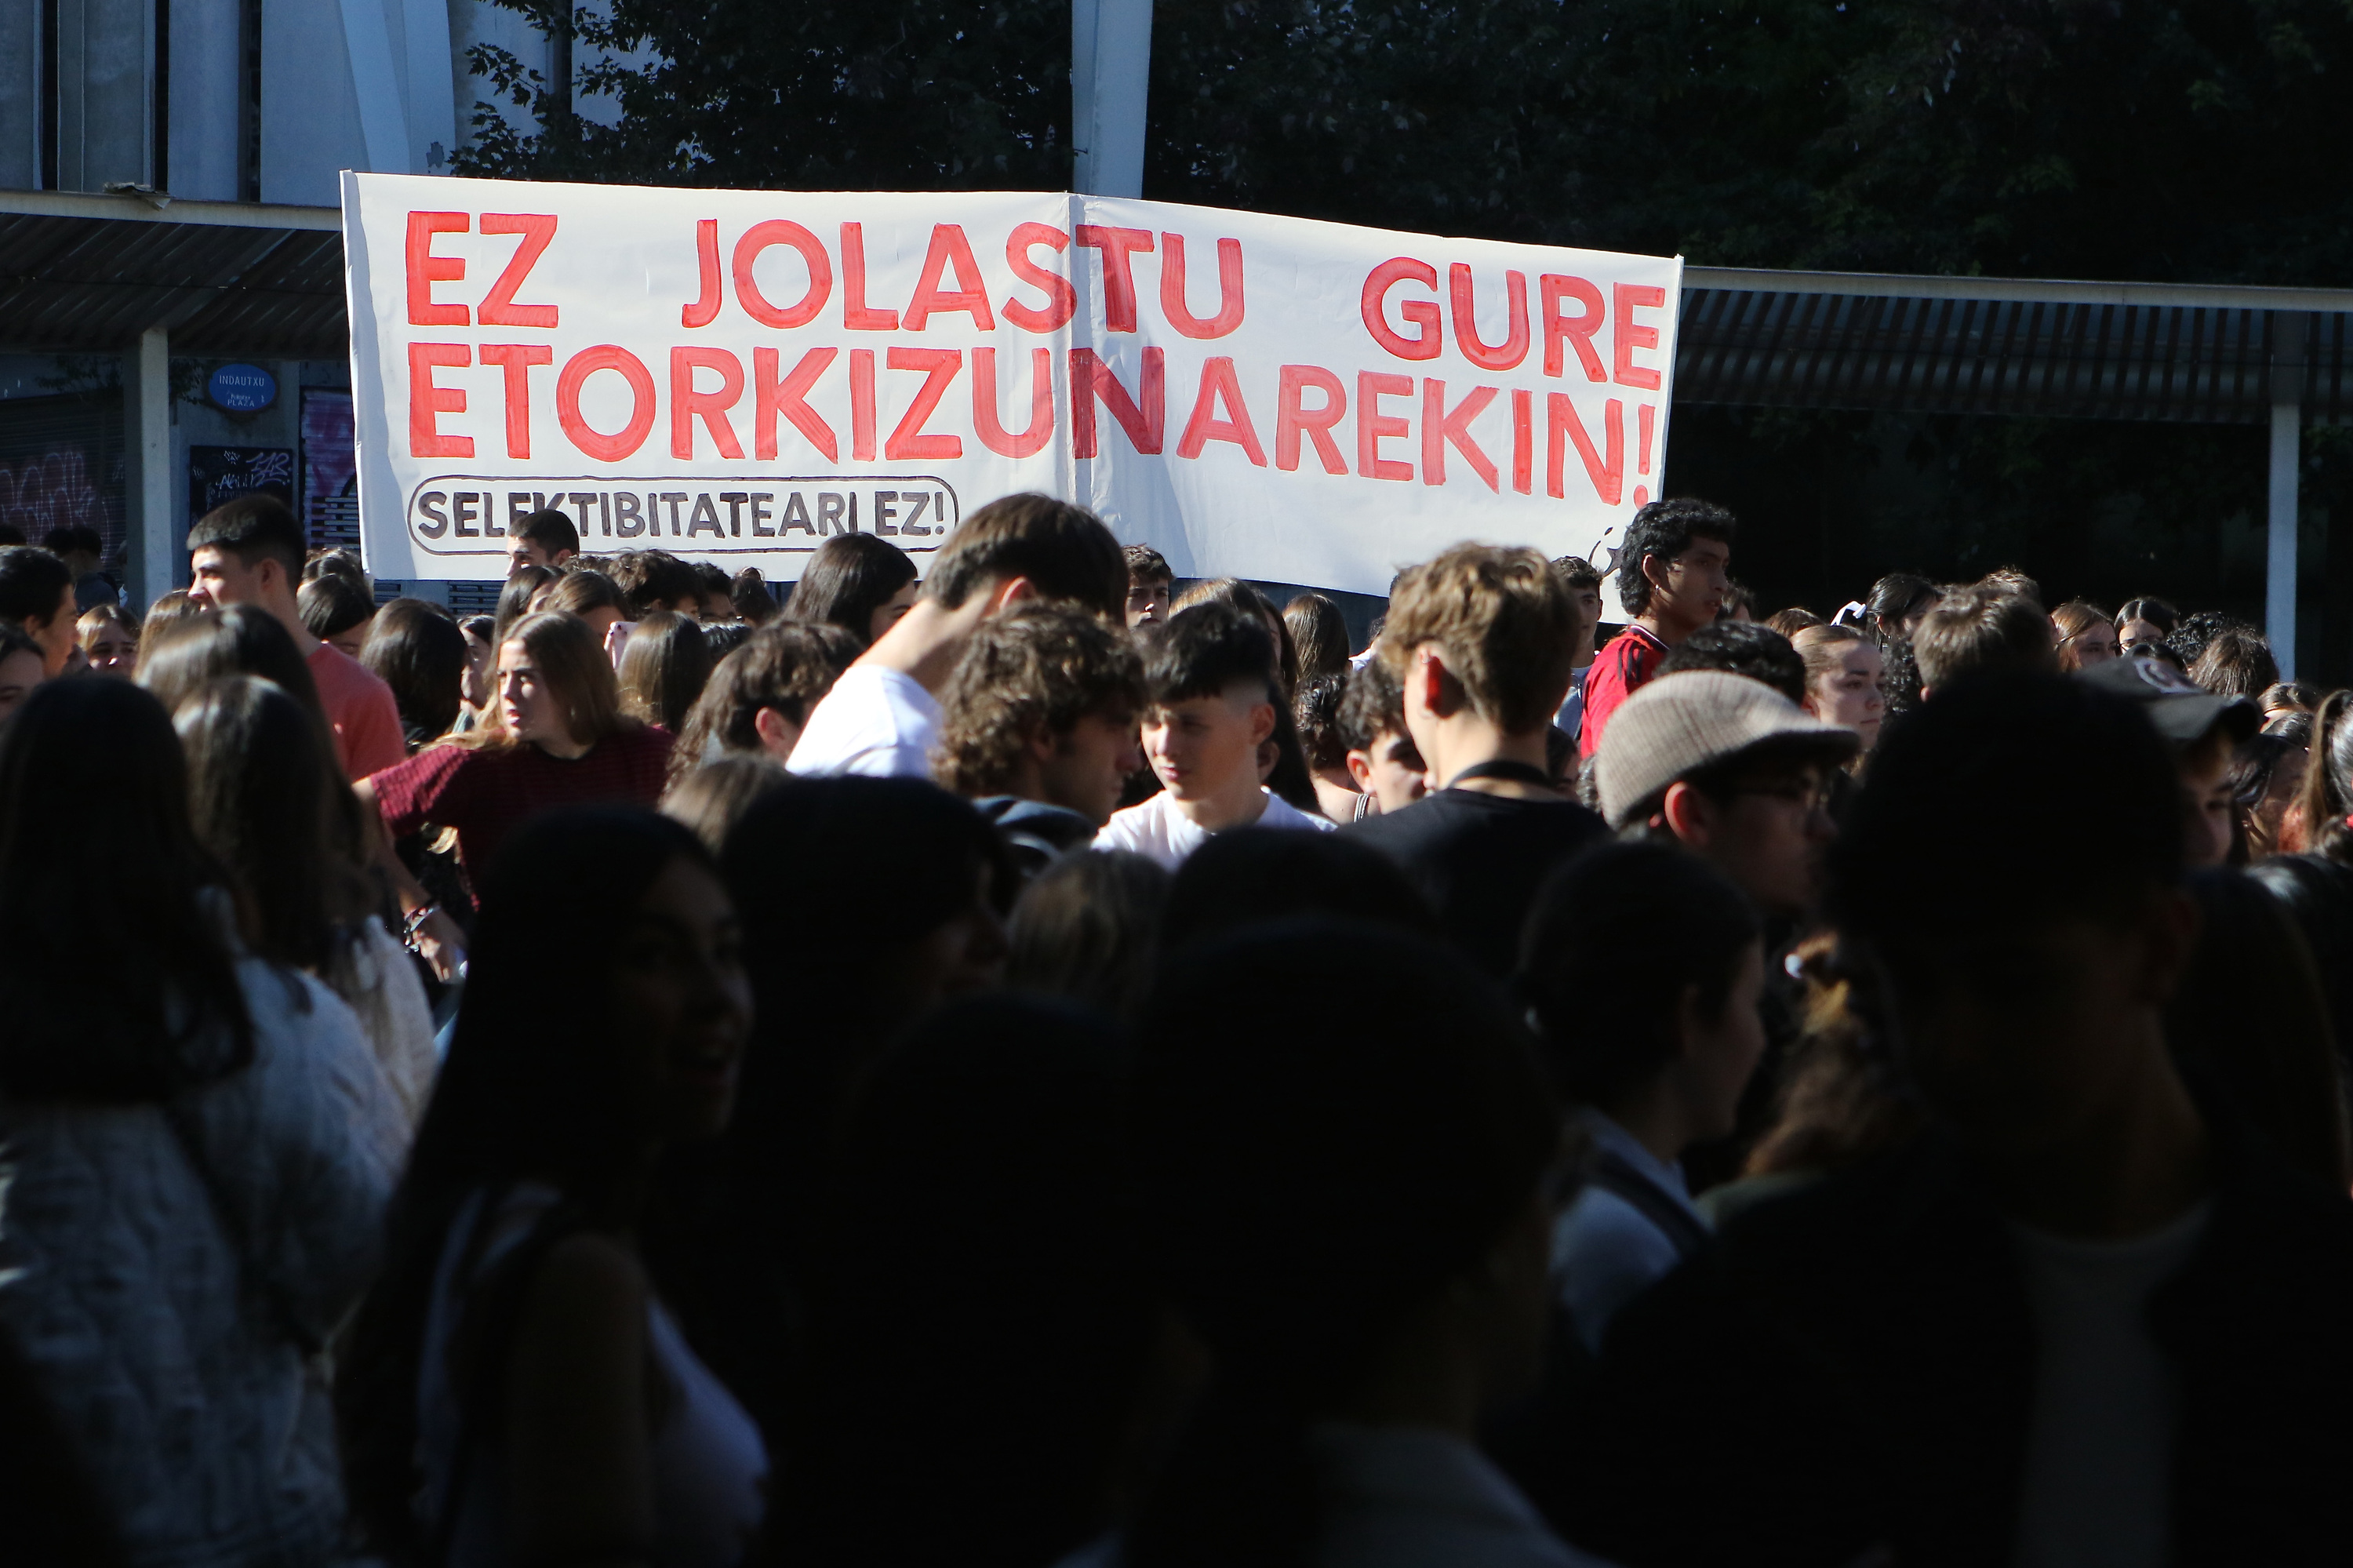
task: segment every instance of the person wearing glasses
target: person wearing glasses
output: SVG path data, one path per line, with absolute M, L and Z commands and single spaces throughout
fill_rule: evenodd
M 1694 498 L 1650 503 L 1636 513 L 1616 562 L 1619 594 L 1630 623 L 1597 655 L 1586 682 L 1583 726 L 1578 740 L 1580 756 L 1594 757 L 1616 709 L 1653 678 L 1668 651 L 1715 620 L 1729 589 L 1728 567 L 1737 519 L 1725 508 Z
M 1639 692 L 1623 705 L 1595 764 L 1603 815 L 1614 832 L 1672 842 L 1714 864 L 1745 893 L 1768 920 L 1795 922 L 1819 902 L 1825 853 L 1837 831 L 1827 810 L 1834 775 L 1861 747 L 1855 730 L 1816 719 L 1782 694 L 1749 677 L 1719 671 L 1690 671 L 1665 677 Z

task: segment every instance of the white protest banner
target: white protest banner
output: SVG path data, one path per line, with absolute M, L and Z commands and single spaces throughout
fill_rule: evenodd
M 1589 549 L 1659 490 L 1673 361 L 1681 260 L 1420 236 L 1218 209 L 1058 194 L 796 193 L 582 185 L 345 174 L 343 201 L 364 552 L 370 569 L 396 577 L 501 578 L 514 522 L 544 504 L 565 511 L 593 554 L 653 547 L 793 580 L 828 535 L 857 529 L 890 537 L 923 564 L 962 516 L 1006 493 L 1038 490 L 1092 506 L 1125 542 L 1155 546 L 1180 577 L 1229 575 L 1381 593 L 1396 568 L 1464 538 L 1532 544 L 1552 555 Z

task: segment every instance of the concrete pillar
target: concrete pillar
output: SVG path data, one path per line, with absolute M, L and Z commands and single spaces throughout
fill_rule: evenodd
M 159 595 L 186 580 L 185 529 L 174 503 L 176 488 L 172 469 L 170 366 L 168 332 L 155 327 L 143 332 L 133 347 L 126 353 L 123 375 L 127 468 L 125 493 L 129 588 L 133 609 L 142 610 Z
M 2276 313 L 2272 319 L 2271 394 L 2265 615 L 2265 633 L 2283 679 L 2295 679 L 2296 657 L 2301 403 L 2305 376 L 2305 344 L 2307 318 L 2300 313 Z
M 1142 195 L 1152 17 L 1152 0 L 1072 0 L 1072 96 L 1073 189 L 1082 193 L 1134 198 Z

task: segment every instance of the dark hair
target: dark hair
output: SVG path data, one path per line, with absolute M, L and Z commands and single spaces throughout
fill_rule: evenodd
M 222 878 L 191 830 L 183 751 L 165 710 L 149 692 L 121 681 L 91 679 L 47 682 L 31 693 L 0 732 L 0 994 L 6 997 L 7 1024 L 0 1033 L 0 1090 L 20 1100 L 78 1098 L 117 1102 L 161 1099 L 241 1067 L 251 1058 L 249 1017 L 219 912 L 206 908 L 206 890 Z
M 550 595 L 546 608 L 582 617 L 589 611 L 601 609 L 614 609 L 627 618 L 628 607 L 616 583 L 599 570 L 577 567 L 562 573 Z M 494 648 L 500 640 L 494 636 L 491 640 Z
M 647 1136 L 646 1109 L 628 1091 L 628 1043 L 614 1030 L 605 968 L 577 963 L 577 922 L 582 909 L 630 910 L 673 861 L 710 866 L 709 854 L 685 828 L 645 810 L 597 807 L 550 810 L 520 826 L 487 869 L 470 959 L 466 1001 L 391 1210 L 386 1266 L 361 1308 L 335 1393 L 352 1510 L 371 1548 L 405 1561 L 419 1548 L 417 1404 L 426 1319 L 450 1226 L 468 1195 L 527 1178 L 551 1181 L 596 1224 L 615 1225 L 620 1182 Z
M 907 553 L 889 541 L 867 533 L 835 535 L 818 547 L 794 588 L 785 612 L 793 620 L 837 625 L 853 633 L 862 644 L 871 640 L 871 615 L 917 577 L 917 567 Z
M 1538 894 L 1526 921 L 1514 981 L 1561 1091 L 1581 1100 L 1608 1102 L 1658 1075 L 1676 1055 L 1675 1012 L 1684 991 L 1696 987 L 1698 1008 L 1709 1019 L 1722 1016 L 1744 952 L 1762 938 L 1761 919 L 1744 894 L 1717 869 L 1687 851 L 1651 842 L 1614 842 L 1596 845 L 1554 874 Z
M 703 623 L 702 630 L 706 650 L 714 663 L 744 644 L 756 627 L 739 619 Z
M 2173 1051 L 2220 1078 L 2239 1108 L 2288 1162 L 2340 1192 L 2352 1181 L 2343 1082 L 2328 1004 L 2311 950 L 2293 915 L 2263 885 L 2236 871 L 2219 869 L 2195 873 L 2188 883 L 2203 913 L 2199 943 L 2165 1013 L 2166 1038 Z
M 1348 677 L 1344 673 L 1316 676 L 1303 682 L 1293 703 L 1293 715 L 1305 761 L 1314 769 L 1345 768 L 1348 744 L 1341 726 L 1340 713 L 1348 687 Z
M 785 1467 L 767 1530 L 777 1560 L 918 1565 L 1052 1564 L 1099 1533 L 1105 1456 L 1118 1448 L 1154 1338 L 1156 1305 L 1138 1259 L 1126 1190 L 1122 1097 L 1126 1044 L 1106 1020 L 1055 1000 L 998 995 L 950 1003 L 897 1044 L 846 1121 L 812 1306 L 806 1429 L 820 1435 Z M 936 1287 L 955 1280 L 954 1311 L 941 1311 Z
M 312 636 L 324 641 L 368 621 L 376 611 L 371 594 L 347 577 L 331 574 L 303 583 L 297 593 L 298 613 Z
M 1046 602 L 1019 604 L 978 627 L 939 698 L 943 716 L 934 747 L 936 779 L 943 786 L 972 798 L 1005 793 L 1011 788 L 1020 755 L 1037 729 L 1054 738 L 1068 735 L 1082 718 L 1096 715 L 1134 715 L 1145 705 L 1144 666 L 1134 640 L 1124 630 L 1072 604 Z
M 959 522 L 935 557 L 923 591 L 947 608 L 956 608 L 990 582 L 1026 577 L 1042 598 L 1072 601 L 1110 620 L 1123 619 L 1127 583 L 1126 561 L 1113 535 L 1091 511 L 1041 494 L 1019 493 L 987 503 Z
M 705 604 L 713 596 L 728 601 L 731 613 L 733 609 L 731 578 L 724 569 L 707 560 L 688 562 L 694 572 L 701 589 L 701 596 Z
M 659 805 L 663 814 L 688 827 L 716 856 L 723 849 L 726 836 L 754 802 L 791 778 L 784 767 L 764 752 L 741 750 L 674 772 Z
M 531 513 L 511 530 L 512 537 L 535 545 L 552 557 L 559 552 L 577 553 L 580 546 L 579 534 L 571 518 L 559 508 L 546 507 Z
M 2166 644 L 2176 655 L 2186 671 L 2196 665 L 2211 643 L 2225 630 L 2238 630 L 2253 633 L 2254 629 L 2237 618 L 2215 610 L 2200 610 L 2185 615 L 2166 636 Z
M 1171 957 L 1145 1013 L 1133 1100 L 1134 1159 L 1146 1255 L 1176 1311 L 1214 1356 L 1213 1372 L 1131 1528 L 1124 1557 L 1135 1568 L 1250 1568 L 1307 1561 L 1320 1524 L 1320 1489 L 1306 1444 L 1310 1424 L 1343 1406 L 1400 1319 L 1478 1266 L 1528 1207 L 1558 1148 L 1560 1121 L 1524 1031 L 1491 984 L 1441 944 L 1380 927 L 1308 921 L 1236 933 Z M 1356 1020 L 1345 1031 L 1330 1026 L 1334 996 L 1350 998 Z
M 1295 690 L 1300 677 L 1299 655 L 1288 621 L 1270 599 L 1250 584 L 1227 577 L 1198 582 L 1178 598 L 1172 607 L 1174 613 L 1206 603 L 1224 603 L 1258 616 L 1268 628 L 1274 643 L 1273 669 L 1283 698 Z
M 439 737 L 455 725 L 461 710 L 468 654 L 464 634 L 442 606 L 423 599 L 399 597 L 381 607 L 361 653 L 361 663 L 391 688 L 410 749 Z
M 364 591 L 371 591 L 370 580 L 360 559 L 349 550 L 342 547 L 317 549 L 310 553 L 301 571 L 302 581 L 308 582 L 324 577 L 339 577 L 353 584 Z
M 1142 545 L 1131 545 L 1124 547 L 1122 553 L 1130 586 L 1155 581 L 1173 584 L 1174 575 L 1163 555 L 1152 546 Z
M 1737 580 L 1727 577 L 1724 598 L 1719 606 L 1718 620 L 1732 620 L 1744 609 L 1754 619 L 1757 602 L 1755 591 Z
M 2152 888 L 2178 885 L 2182 871 L 2182 824 L 2177 772 L 2171 752 L 2135 704 L 2078 680 L 2050 674 L 1990 673 L 1958 683 L 1889 730 L 1831 853 L 1831 910 L 1841 933 L 1888 956 L 1918 950 L 1989 927 L 2014 928 L 2069 912 L 2128 910 Z M 2032 787 L 2033 779 L 2102 779 L 2097 793 L 2057 794 Z M 1922 866 L 1942 867 L 1932 896 L 1920 895 Z
M 2126 600 L 2116 614 L 2115 620 L 2119 629 L 2130 620 L 2143 620 L 2158 627 L 2161 635 L 2169 635 L 2179 624 L 2179 612 L 2169 602 L 2152 597 L 2141 597 Z
M 1008 927 L 1008 985 L 1070 999 L 1131 1020 L 1145 1001 L 1159 948 L 1161 924 L 1173 877 L 1163 866 L 1145 856 L 1122 850 L 1062 854 L 1031 878 L 1014 906 Z
M 2208 691 L 2219 695 L 2257 697 L 2278 681 L 2279 671 L 2267 641 L 2251 628 L 2230 626 L 2220 630 L 2207 644 L 2189 671 L 2191 679 Z
M 1600 573 L 1585 558 L 1573 556 L 1565 556 L 1551 559 L 1550 566 L 1564 588 L 1572 591 L 1599 588 L 1601 578 Z
M 1883 641 L 1905 636 L 1901 622 L 1922 605 L 1922 601 L 1942 598 L 1942 591 L 1936 583 L 1913 573 L 1897 572 L 1885 575 L 1874 583 L 1864 601 Z
M 805 725 L 808 713 L 860 653 L 863 642 L 844 629 L 828 624 L 775 621 L 755 630 L 740 647 L 719 661 L 688 715 L 672 752 L 672 781 L 709 758 L 713 746 L 729 752 L 752 753 L 762 749 L 755 719 L 763 708 L 775 708 L 797 727 Z
M 1176 612 L 1146 652 L 1145 683 L 1150 702 L 1164 705 L 1219 694 L 1236 683 L 1255 683 L 1264 692 L 1264 700 L 1279 708 L 1284 707 L 1275 670 L 1274 641 L 1264 621 L 1257 614 L 1213 600 Z
M 1372 658 L 1354 667 L 1347 677 L 1345 690 L 1336 719 L 1342 741 L 1348 749 L 1370 751 L 1381 734 L 1408 735 L 1403 716 L 1402 691 L 1398 677 L 1380 658 Z
M 60 556 L 72 553 L 84 553 L 95 556 L 102 555 L 104 548 L 103 539 L 98 530 L 85 524 L 69 524 L 50 528 L 42 535 L 41 546 Z
M 282 624 L 268 611 L 253 605 L 234 605 L 221 610 L 205 611 L 173 621 L 141 642 L 138 683 L 154 694 L 169 711 L 174 711 L 208 682 L 227 676 L 247 673 L 270 682 L 295 699 L 330 736 L 332 731 L 304 655 Z
M 1793 606 L 1776 612 L 1765 618 L 1761 624 L 1792 640 L 1798 631 L 1827 624 L 1823 619 L 1806 608 Z
M 1736 538 L 1737 522 L 1734 514 L 1720 505 L 1691 497 L 1651 502 L 1638 510 L 1628 527 L 1617 574 L 1621 602 L 1628 614 L 1638 617 L 1648 610 L 1652 589 L 1642 569 L 1645 558 L 1655 556 L 1664 562 L 1683 554 L 1696 537 L 1729 544 Z
M 2041 608 L 2047 603 L 2040 582 L 2015 566 L 2004 566 L 1987 573 L 1974 585 L 2024 598 Z
M 622 599 L 626 619 L 636 621 L 682 599 L 700 604 L 702 589 L 693 567 L 677 556 L 661 550 L 626 551 L 614 558 L 608 576 Z
M 1990 672 L 2045 673 L 2056 670 L 2056 649 L 2050 619 L 2038 604 L 2021 595 L 1997 588 L 1976 585 L 1947 594 L 1921 622 L 1911 641 L 1921 684 L 1933 694 L 1945 690 L 1963 675 Z
M 655 611 L 638 621 L 630 632 L 621 656 L 618 675 L 624 712 L 678 734 L 711 674 L 712 663 L 700 623 L 692 618 L 668 611 Z
M 1768 627 L 1752 622 L 1718 620 L 1699 628 L 1683 643 L 1670 650 L 1654 673 L 1654 678 L 1690 670 L 1723 671 L 1756 680 L 1802 705 L 1807 691 L 1806 664 L 1787 636 Z
M 1436 938 L 1440 935 L 1430 905 L 1390 858 L 1354 840 L 1335 834 L 1246 829 L 1214 835 L 1178 867 L 1162 926 L 1162 945 L 1169 951 L 1242 927 L 1309 916 L 1366 921 Z
M 285 502 L 265 492 L 255 492 L 234 498 L 205 514 L 187 535 L 187 549 L 191 555 L 205 547 L 218 547 L 234 556 L 248 569 L 264 557 L 278 560 L 283 567 L 290 583 L 301 580 L 306 563 L 307 543 L 303 528 Z
M 552 568 L 535 566 L 525 566 L 514 569 L 498 596 L 494 617 L 493 648 L 502 645 L 514 623 L 532 612 L 532 604 L 542 589 L 560 582 L 564 576 Z
M 1345 675 L 1351 657 L 1346 622 L 1339 606 L 1325 595 L 1311 591 L 1294 596 L 1282 610 L 1282 620 L 1296 648 L 1300 681 Z
M 74 588 L 72 571 L 59 556 L 44 548 L 22 545 L 0 547 L 0 620 L 27 627 L 35 620 L 47 624 L 58 612 L 61 599 Z
M 235 878 L 248 946 L 266 959 L 325 976 L 346 941 L 347 927 L 369 914 L 369 888 L 356 862 L 349 821 L 337 798 L 348 792 L 332 750 L 322 749 L 317 726 L 296 701 L 272 683 L 248 675 L 212 681 L 181 705 L 174 719 L 186 756 L 192 828 L 207 853 Z
M 755 1007 L 735 1118 L 724 1139 L 725 1205 L 712 1245 L 701 1250 L 686 1272 L 733 1279 L 696 1292 L 711 1301 L 713 1361 L 765 1429 L 777 1434 L 789 1396 L 781 1279 L 806 1278 L 820 1194 L 844 1107 L 915 1003 L 900 978 L 909 948 L 970 906 L 978 878 L 987 876 L 997 907 L 1008 901 L 1014 880 L 1001 838 L 972 805 L 922 779 L 848 777 L 795 778 L 754 800 L 728 836 L 722 861 L 743 925 Z
M 756 567 L 746 567 L 733 577 L 727 593 L 738 617 L 754 626 L 765 624 L 777 617 L 779 607 L 762 573 Z

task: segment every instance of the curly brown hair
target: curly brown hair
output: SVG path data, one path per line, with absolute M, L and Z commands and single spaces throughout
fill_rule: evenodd
M 670 782 L 672 786 L 707 758 L 706 753 L 758 753 L 763 749 L 755 721 L 762 708 L 776 708 L 796 726 L 805 725 L 809 712 L 864 648 L 863 640 L 839 626 L 775 620 L 756 629 L 743 643 L 718 662 L 686 718 L 671 754 Z
M 1145 705 L 1145 688 L 1142 658 L 1129 635 L 1071 604 L 1029 602 L 982 623 L 940 698 L 944 719 L 934 754 L 934 773 L 942 786 L 970 798 L 1004 793 L 1010 788 L 1022 748 L 1038 727 L 1059 736 L 1091 714 L 1134 714 Z

